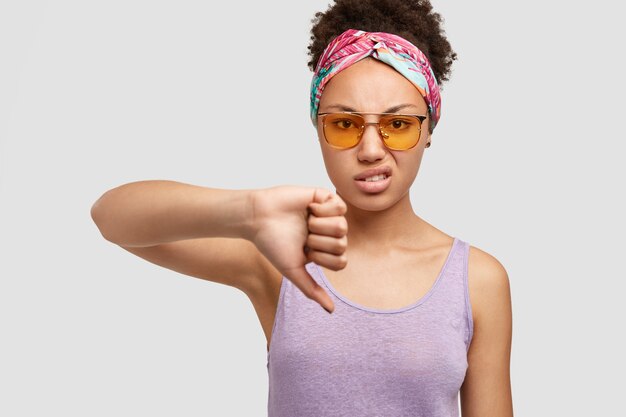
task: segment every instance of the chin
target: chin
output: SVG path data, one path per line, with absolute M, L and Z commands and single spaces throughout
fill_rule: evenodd
M 370 200 L 364 200 L 366 201 L 360 200 L 352 201 L 351 205 L 356 208 L 363 211 L 376 212 L 383 211 L 393 206 L 393 201 L 387 201 L 379 200 L 375 202 Z

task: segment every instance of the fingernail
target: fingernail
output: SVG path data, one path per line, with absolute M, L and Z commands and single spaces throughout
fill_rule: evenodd
M 331 311 L 324 306 L 322 307 L 330 314 L 332 314 L 332 311 Z

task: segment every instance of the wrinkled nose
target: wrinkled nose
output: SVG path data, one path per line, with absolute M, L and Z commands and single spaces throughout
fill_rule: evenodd
M 384 157 L 386 150 L 383 140 L 384 138 L 376 123 L 366 123 L 359 144 L 358 156 L 360 160 L 375 161 Z

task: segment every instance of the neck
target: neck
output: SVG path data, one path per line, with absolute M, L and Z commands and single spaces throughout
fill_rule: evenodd
M 383 210 L 373 211 L 362 209 L 351 204 L 346 199 L 347 211 L 345 215 L 348 225 L 348 247 L 352 250 L 362 250 L 367 252 L 380 253 L 399 246 L 404 247 L 409 246 L 428 231 L 427 224 L 418 216 L 414 212 L 411 204 L 409 191 L 400 200 L 393 205 Z

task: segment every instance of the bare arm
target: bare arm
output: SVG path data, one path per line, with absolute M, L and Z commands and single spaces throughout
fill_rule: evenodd
M 497 259 L 475 247 L 470 247 L 470 268 L 469 273 L 470 295 L 474 312 L 474 333 L 468 353 L 468 370 L 460 392 L 462 413 L 463 417 L 513 417 L 513 409 L 510 376 L 510 363 L 512 336 L 512 314 L 509 278 L 505 269 Z
M 91 215 L 104 238 L 149 261 L 180 273 L 236 287 L 261 304 L 274 300 L 277 285 L 284 274 L 309 297 L 331 312 L 334 307 L 332 300 L 323 288 L 306 271 L 305 264 L 312 261 L 336 270 L 345 267 L 346 221 L 343 215 L 346 210 L 345 203 L 337 196 L 326 190 L 313 187 L 279 186 L 257 190 L 230 190 L 204 187 L 172 181 L 154 180 L 129 183 L 105 192 L 92 206 Z M 310 251 L 305 254 L 304 245 L 309 245 Z M 309 231 L 309 220 L 313 223 L 313 231 Z M 319 243 L 317 234 L 326 238 Z
M 275 269 L 263 256 L 249 239 L 253 222 L 253 190 L 238 190 L 214 189 L 172 181 L 150 180 L 125 184 L 105 192 L 92 206 L 91 215 L 104 238 L 133 254 L 155 264 L 186 275 L 238 288 L 249 296 L 258 298 L 272 289 L 271 279 L 276 277 Z
M 161 180 L 151 180 L 128 183 L 105 192 L 91 207 L 91 216 L 105 239 L 124 247 L 144 247 L 182 240 L 211 237 L 225 237 L 250 239 L 252 231 L 253 217 L 252 190 L 231 190 L 210 188 L 173 181 Z

